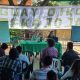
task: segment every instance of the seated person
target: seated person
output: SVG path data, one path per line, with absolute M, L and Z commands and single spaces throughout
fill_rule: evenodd
M 73 63 L 69 70 L 61 77 L 61 80 L 68 80 L 66 79 L 71 80 L 80 80 L 80 59 L 76 59 Z M 68 79 L 69 78 L 71 79 Z
M 55 42 L 58 42 L 58 36 L 57 38 L 54 34 L 54 31 L 51 31 L 48 36 L 48 38 L 52 38 Z
M 32 36 L 31 40 L 34 41 L 40 41 L 41 36 L 38 30 L 36 30 Z
M 47 74 L 47 80 L 58 80 L 58 77 L 56 73 L 52 70 L 50 70 Z
M 22 76 L 22 66 L 21 68 L 22 64 L 21 62 L 18 58 L 19 54 L 18 53 L 16 49 L 17 48 L 11 48 L 9 52 L 9 56 L 5 56 L 0 58 L 0 80 L 19 80 L 20 76 L 21 74 Z M 21 80 L 22 80 L 22 79 L 21 78 Z
M 21 61 L 25 61 L 29 66 L 30 63 L 28 57 L 24 54 L 22 54 L 22 50 L 21 46 L 17 46 L 16 48 L 19 54 L 19 58 Z
M 8 47 L 9 46 L 5 43 L 2 43 L 1 47 L 0 48 L 0 57 L 5 56 L 5 51 Z
M 27 79 L 29 79 L 30 75 L 30 69 L 29 71 L 30 62 L 28 58 L 25 54 L 22 54 L 22 47 L 21 46 L 17 46 L 16 48 L 19 54 L 19 60 L 21 60 L 23 65 L 22 68 L 23 70 L 21 71 L 26 72 L 24 74 L 24 78 Z
M 73 50 L 73 43 L 72 42 L 68 42 L 67 44 L 67 48 L 63 55 L 62 56 L 62 64 L 64 67 L 64 74 L 67 70 L 67 68 L 71 66 L 74 60 L 79 58 L 78 53 L 77 52 Z
M 43 67 L 41 69 L 33 71 L 32 75 L 31 80 L 48 80 L 46 79 L 47 77 L 47 72 L 51 70 L 50 66 L 52 63 L 52 58 L 50 56 L 46 56 L 43 61 Z M 56 71 L 55 70 L 55 72 L 56 72 Z

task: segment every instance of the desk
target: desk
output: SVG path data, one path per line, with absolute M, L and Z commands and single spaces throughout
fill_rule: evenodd
M 47 42 L 41 41 L 43 42 L 39 42 L 27 40 L 22 40 L 21 39 L 20 44 L 22 48 L 22 51 L 25 52 L 28 50 L 35 52 L 40 52 L 49 45 L 47 45 Z M 59 42 L 55 44 L 56 49 L 57 47 L 58 53 L 58 58 L 60 59 L 62 55 L 62 47 L 61 42 L 60 44 Z
M 46 46 L 47 48 L 47 42 L 39 42 L 27 40 L 22 40 L 21 42 L 20 40 L 20 44 L 22 47 L 22 51 L 24 51 L 24 52 L 28 50 L 35 52 L 41 52 L 43 48 L 44 49 Z

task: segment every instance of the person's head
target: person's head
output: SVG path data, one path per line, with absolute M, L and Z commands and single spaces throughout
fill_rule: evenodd
M 69 50 L 73 49 L 73 42 L 68 42 L 67 45 L 67 49 Z
M 45 56 L 43 60 L 43 66 L 46 67 L 47 67 L 52 64 L 52 57 L 48 56 Z
M 80 59 L 76 59 L 73 63 L 71 67 L 71 69 L 73 73 L 74 76 L 78 74 L 80 74 Z
M 53 70 L 49 70 L 51 71 L 48 71 L 47 76 L 47 80 L 57 80 L 57 75 Z
M 8 48 L 8 45 L 5 43 L 2 43 L 1 47 L 4 51 L 5 50 Z
M 47 39 L 48 45 L 49 47 L 53 47 L 55 45 L 55 41 L 52 39 Z
M 9 58 L 13 59 L 17 59 L 19 56 L 19 54 L 16 48 L 11 48 L 9 52 Z
M 21 46 L 17 46 L 16 48 L 20 54 L 22 51 L 22 47 Z
M 54 31 L 51 31 L 49 35 L 51 37 L 55 36 L 54 35 Z

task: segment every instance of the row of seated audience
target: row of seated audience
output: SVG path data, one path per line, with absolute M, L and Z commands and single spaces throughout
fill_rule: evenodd
M 73 44 L 72 42 L 68 42 L 66 51 L 64 53 L 62 56 L 61 63 L 64 68 L 64 73 L 61 72 L 56 69 L 55 70 L 52 66 L 54 65 L 52 65 L 53 61 L 53 58 L 57 58 L 58 56 L 58 52 L 56 48 L 54 48 L 55 42 L 52 38 L 50 38 L 46 41 L 48 42 L 48 47 L 42 50 L 40 57 L 41 68 L 38 70 L 33 71 L 31 77 L 30 77 L 29 73 L 30 75 L 30 68 L 31 70 L 30 66 L 31 66 L 29 61 L 28 56 L 27 56 L 23 54 L 22 55 L 22 50 L 21 46 L 17 46 L 16 48 L 11 48 L 9 52 L 9 55 L 5 55 L 5 54 L 4 50 L 8 48 L 8 45 L 4 43 L 1 45 L 0 52 L 0 80 L 25 80 L 22 78 L 25 78 L 27 80 L 27 79 L 36 80 L 66 80 L 67 77 L 69 79 L 67 80 L 80 80 L 80 60 L 77 52 L 73 50 Z M 23 62 L 26 62 L 26 65 L 24 66 L 23 67 Z M 70 76 L 70 79 L 69 78 Z

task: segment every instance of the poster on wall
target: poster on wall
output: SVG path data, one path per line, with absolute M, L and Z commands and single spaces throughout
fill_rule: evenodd
M 10 42 L 10 37 L 9 30 L 8 21 L 0 21 L 0 43 L 3 43 Z
M 14 29 L 71 29 L 71 26 L 75 26 L 73 25 L 79 26 L 80 24 L 80 6 L 63 6 L 47 7 L 28 7 L 12 6 L 6 6 L 8 7 L 4 6 L 5 7 L 1 6 L 0 7 L 0 18 L 7 18 L 7 19 L 9 23 L 9 28 Z
M 71 33 L 71 41 L 76 42 L 80 42 L 80 35 L 79 37 L 80 33 L 80 26 L 72 26 Z

